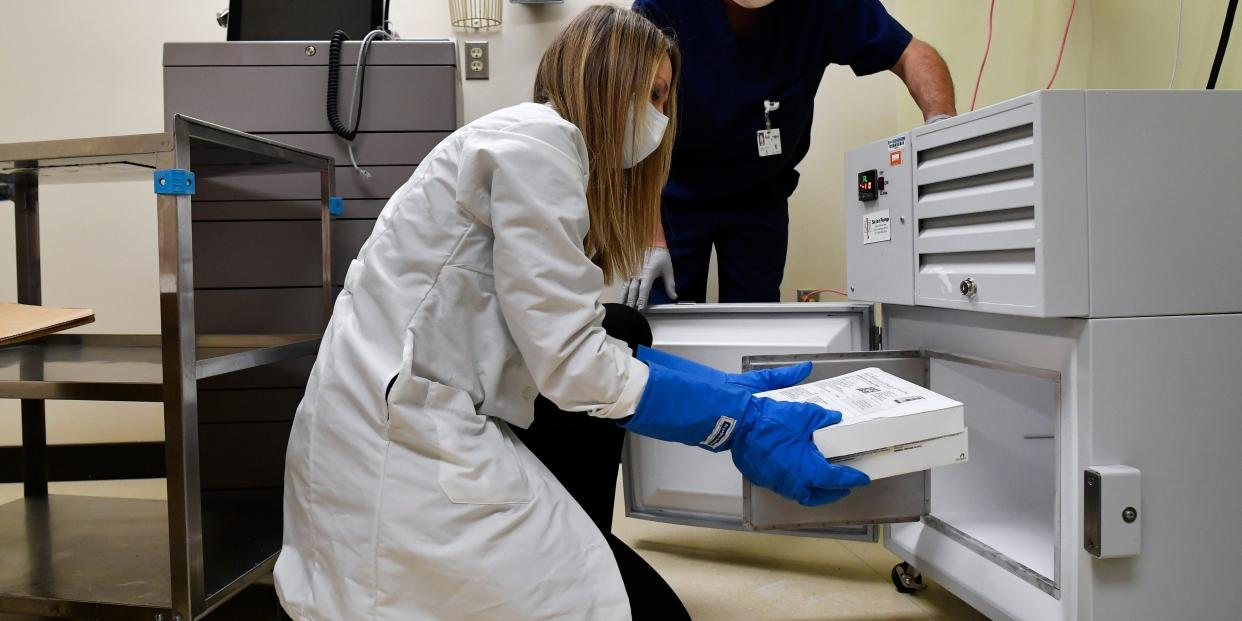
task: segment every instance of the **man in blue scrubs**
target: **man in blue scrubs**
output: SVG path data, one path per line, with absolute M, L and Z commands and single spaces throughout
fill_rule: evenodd
M 788 199 L 799 182 L 795 167 L 808 152 L 815 95 L 828 64 L 849 65 L 858 76 L 891 70 L 903 80 L 928 122 L 955 114 L 953 88 L 946 64 L 931 46 L 914 38 L 875 0 L 635 0 L 633 8 L 661 27 L 674 32 L 683 56 L 678 126 L 670 176 L 663 194 L 663 229 L 648 252 L 643 270 L 624 286 L 623 301 L 638 308 L 667 301 L 673 292 L 668 282 L 674 274 L 677 300 L 705 302 L 710 251 L 716 248 L 719 276 L 719 300 L 723 302 L 778 302 L 788 243 Z M 652 282 L 663 277 L 664 286 L 652 287 Z

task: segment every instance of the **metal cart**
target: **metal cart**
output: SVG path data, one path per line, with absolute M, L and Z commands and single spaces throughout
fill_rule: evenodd
M 142 176 L 155 179 L 161 330 L 159 335 L 56 335 L 0 349 L 0 398 L 21 399 L 24 498 L 0 507 L 0 612 L 69 618 L 187 621 L 202 617 L 272 568 L 280 546 L 280 488 L 203 491 L 201 487 L 197 382 L 211 377 L 306 356 L 317 351 L 321 334 L 200 335 L 195 326 L 191 206 L 197 185 L 216 177 L 318 173 L 321 229 L 322 316 L 326 322 L 333 296 L 330 275 L 329 211 L 333 192 L 333 158 L 189 118 L 176 117 L 173 132 L 0 145 L 0 170 L 15 204 L 18 302 L 41 303 L 38 186 L 65 180 Z M 163 402 L 167 501 L 48 496 L 45 407 L 45 399 Z

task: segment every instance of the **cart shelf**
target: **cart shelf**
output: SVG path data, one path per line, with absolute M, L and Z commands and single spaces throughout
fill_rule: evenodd
M 53 495 L 44 497 L 24 498 L 0 506 L 0 548 L 6 550 L 6 563 L 0 563 L 0 608 L 16 613 L 98 618 L 153 618 L 172 607 L 167 501 Z M 203 493 L 203 523 L 205 533 L 240 532 L 247 535 L 229 545 L 205 549 L 207 606 L 223 600 L 263 575 L 274 562 L 281 535 L 279 518 L 255 523 L 255 513 L 279 516 L 280 490 L 249 490 Z
M 162 350 L 159 335 L 54 335 L 37 340 L 0 349 L 0 398 L 159 402 L 164 400 Z M 313 354 L 317 351 L 320 339 L 318 335 L 210 335 L 197 338 L 195 375 L 197 380 Z
M 21 400 L 24 498 L 0 507 L 0 612 L 60 618 L 197 620 L 250 583 L 270 573 L 281 543 L 281 489 L 257 478 L 236 489 L 208 489 L 202 482 L 203 463 L 213 464 L 200 450 L 198 404 L 199 380 L 316 354 L 321 334 L 202 335 L 194 313 L 193 200 L 200 181 L 229 176 L 317 173 L 320 199 L 320 253 L 305 258 L 320 271 L 320 314 L 326 323 L 333 299 L 329 211 L 334 186 L 332 158 L 179 115 L 171 132 L 0 145 L 0 178 L 14 206 L 18 303 L 41 305 L 39 186 L 48 184 L 144 178 L 153 183 L 159 269 L 160 335 L 58 334 L 0 349 L 0 398 Z M 163 402 L 167 501 L 47 495 L 46 399 Z M 242 451 L 224 456 L 243 471 L 254 465 L 253 456 Z M 238 312 L 272 312 L 260 307 Z

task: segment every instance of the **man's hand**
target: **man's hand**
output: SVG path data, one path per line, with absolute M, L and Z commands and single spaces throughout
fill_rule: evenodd
M 956 115 L 953 84 L 947 66 L 941 57 L 931 45 L 913 38 L 891 71 L 903 80 L 915 102 L 921 110 L 926 121 Z
M 647 250 L 642 267 L 638 273 L 632 276 L 623 286 L 621 292 L 621 299 L 622 303 L 638 310 L 644 310 L 648 305 L 651 289 L 656 279 L 663 279 L 665 291 L 670 299 L 676 300 L 674 274 L 671 256 L 667 248 L 659 247 L 652 247 Z

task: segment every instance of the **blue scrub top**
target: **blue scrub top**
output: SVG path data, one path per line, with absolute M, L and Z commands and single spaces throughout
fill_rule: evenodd
M 762 203 L 768 198 L 785 200 L 795 189 L 799 175 L 794 169 L 808 151 L 815 96 L 828 63 L 848 65 L 860 76 L 892 68 L 913 37 L 875 0 L 778 0 L 763 8 L 759 23 L 741 40 L 733 34 L 722 0 L 636 0 L 632 8 L 675 36 L 684 63 L 678 93 L 677 132 L 669 181 L 664 196 L 683 201 L 719 201 Z M 764 127 L 763 100 L 779 101 L 780 109 L 771 113 L 772 128 L 781 130 L 782 154 L 760 158 L 755 133 Z M 855 122 L 868 123 L 865 115 Z

